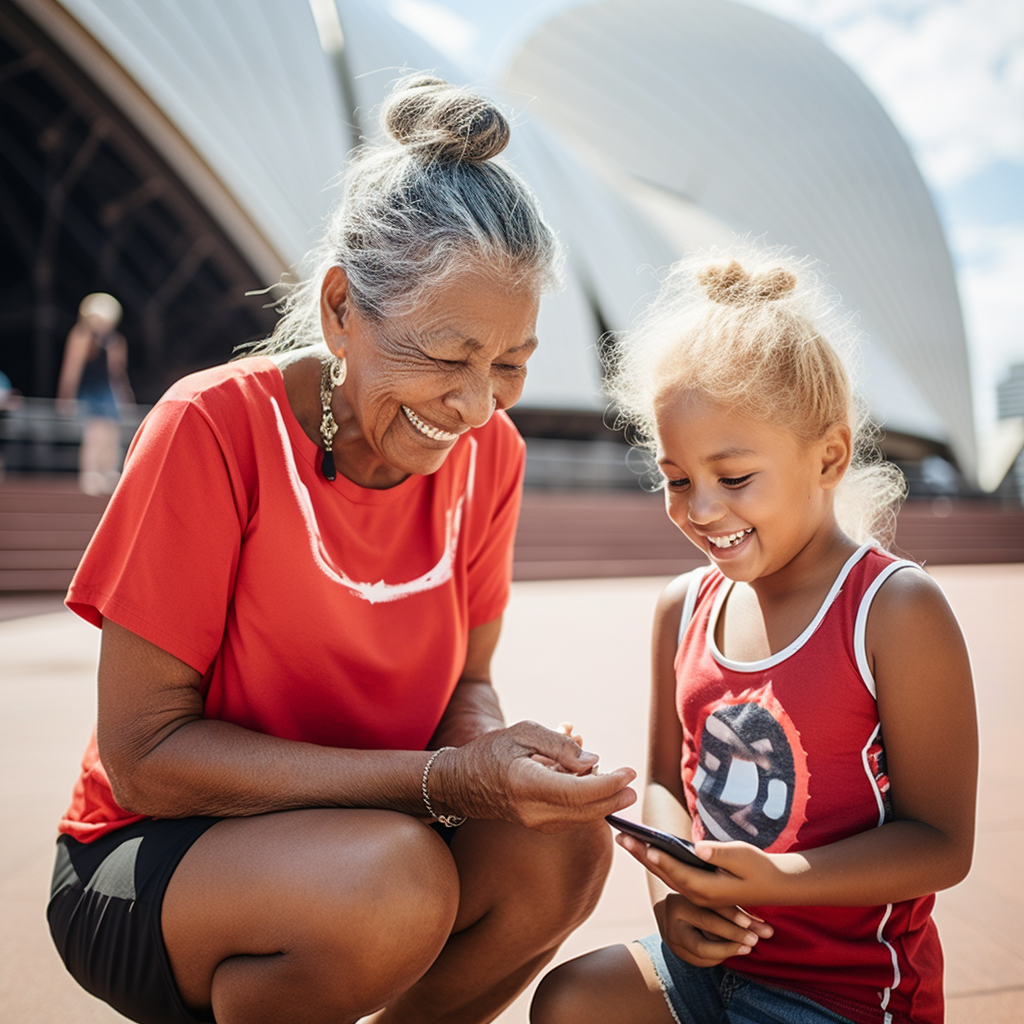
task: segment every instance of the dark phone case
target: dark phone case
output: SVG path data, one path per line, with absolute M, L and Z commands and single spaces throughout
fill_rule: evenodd
M 692 844 L 674 835 L 609 814 L 606 819 L 614 828 L 643 842 L 667 853 L 683 863 L 703 870 L 712 871 L 717 870 L 714 866 L 700 859 L 695 853 Z

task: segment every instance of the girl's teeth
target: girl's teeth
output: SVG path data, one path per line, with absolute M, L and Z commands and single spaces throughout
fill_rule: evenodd
M 431 439 L 443 441 L 456 441 L 459 435 L 445 431 L 426 423 L 411 409 L 403 405 L 401 407 L 403 412 L 412 425 L 420 432 Z
M 751 532 L 753 528 L 748 529 L 727 535 L 714 537 L 708 537 L 709 542 L 714 546 L 721 549 L 728 548 L 737 544 Z

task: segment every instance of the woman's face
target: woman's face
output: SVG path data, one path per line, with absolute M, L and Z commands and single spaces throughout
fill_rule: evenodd
M 433 291 L 410 313 L 377 322 L 366 317 L 349 301 L 347 277 L 337 266 L 326 274 L 321 297 L 321 317 L 325 340 L 334 353 L 347 359 L 348 379 L 335 393 L 334 410 L 340 428 L 333 447 L 339 470 L 362 486 L 387 487 L 410 475 L 436 472 L 462 433 L 486 423 L 495 410 L 509 408 L 520 398 L 526 375 L 526 363 L 537 344 L 535 330 L 540 296 L 534 287 L 511 288 L 483 273 L 465 273 Z

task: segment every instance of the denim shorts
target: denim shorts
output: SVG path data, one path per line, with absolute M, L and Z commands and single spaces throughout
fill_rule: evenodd
M 663 989 L 673 1019 L 679 1024 L 853 1024 L 850 1020 L 795 992 L 760 984 L 720 966 L 702 968 L 693 966 L 676 957 L 659 936 L 655 934 L 638 941 L 649 956 Z

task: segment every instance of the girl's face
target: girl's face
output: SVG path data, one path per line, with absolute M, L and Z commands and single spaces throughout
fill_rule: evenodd
M 526 363 L 537 345 L 535 330 L 540 297 L 534 288 L 507 288 L 498 280 L 479 274 L 463 274 L 435 291 L 410 313 L 378 323 L 365 317 L 348 301 L 347 280 L 341 268 L 332 268 L 324 282 L 321 310 L 324 335 L 331 350 L 347 359 L 348 375 L 334 406 L 340 430 L 334 446 L 340 472 L 364 486 L 391 486 L 410 474 L 429 474 L 438 470 L 457 441 L 467 430 L 484 425 L 496 409 L 507 409 L 519 399 L 526 379 Z
M 806 446 L 791 433 L 764 421 L 732 412 L 724 407 L 685 391 L 660 401 L 657 414 L 658 464 L 665 478 L 667 512 L 674 523 L 731 580 L 750 582 L 781 570 L 819 538 L 833 538 L 837 529 L 832 508 L 832 492 L 849 462 L 849 429 L 834 427 L 822 440 Z

